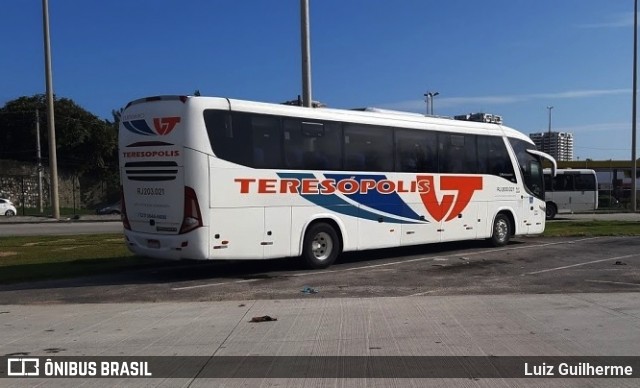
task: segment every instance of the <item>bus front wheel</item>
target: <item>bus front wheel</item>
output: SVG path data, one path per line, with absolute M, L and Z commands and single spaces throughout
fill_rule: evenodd
M 548 219 L 552 219 L 556 216 L 557 212 L 557 208 L 555 204 L 551 202 L 547 202 L 546 205 L 546 218 Z
M 328 224 L 323 222 L 311 225 L 307 231 L 304 239 L 302 257 L 307 267 L 313 269 L 320 269 L 329 267 L 335 260 L 340 252 L 340 241 L 334 228 Z
M 498 247 L 506 245 L 509 242 L 512 231 L 511 222 L 508 216 L 504 214 L 497 214 L 493 224 L 491 241 L 494 246 Z

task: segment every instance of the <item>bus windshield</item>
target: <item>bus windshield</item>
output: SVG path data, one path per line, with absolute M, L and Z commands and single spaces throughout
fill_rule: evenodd
M 511 145 L 516 155 L 524 183 L 525 188 L 533 195 L 538 198 L 544 199 L 544 183 L 543 170 L 540 157 L 531 154 L 526 150 L 534 148 L 533 145 L 525 141 L 513 138 L 509 138 Z

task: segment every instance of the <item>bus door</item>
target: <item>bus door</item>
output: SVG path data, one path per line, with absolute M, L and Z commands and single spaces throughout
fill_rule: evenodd
M 587 211 L 596 209 L 597 191 L 595 175 L 591 174 L 574 174 L 574 191 L 570 193 L 572 194 L 571 199 L 573 203 L 573 211 Z
M 571 212 L 573 209 L 573 204 L 574 200 L 573 197 L 574 176 L 571 174 L 558 174 L 554 179 L 554 192 L 555 194 L 554 199 L 558 209 L 558 212 Z
M 526 234 L 530 233 L 536 222 L 537 216 L 536 218 L 537 212 L 535 211 L 535 207 L 534 203 L 536 198 L 529 193 L 525 192 L 520 195 L 519 211 L 520 209 L 520 216 L 519 218 L 521 222 L 519 230 Z

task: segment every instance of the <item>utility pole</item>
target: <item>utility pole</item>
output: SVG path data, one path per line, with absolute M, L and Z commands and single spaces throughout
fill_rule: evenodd
M 301 35 L 302 57 L 302 98 L 303 106 L 308 107 L 312 107 L 311 77 L 310 44 L 309 4 L 309 0 L 300 0 L 301 18 Z
M 39 211 L 42 215 L 43 211 L 43 200 L 42 177 L 42 162 L 41 153 L 40 130 L 40 120 L 39 111 L 40 110 L 36 109 L 36 126 L 37 148 L 37 159 L 38 181 L 38 193 Z
M 637 17 L 638 8 L 637 7 L 638 1 L 634 0 L 634 18 L 633 61 L 633 74 L 632 119 L 632 141 L 631 145 L 632 153 L 631 160 L 632 164 L 631 179 L 631 207 L 634 213 L 637 211 L 637 202 L 636 198 L 637 196 L 637 168 L 636 145 L 636 130 L 637 132 L 636 121 L 637 87 Z
M 547 106 L 548 112 L 548 125 L 547 144 L 547 153 L 548 153 L 553 156 L 551 152 L 551 115 L 552 109 L 555 107 L 551 106 Z M 559 155 L 556 154 L 555 156 L 557 159 Z
M 51 64 L 51 51 L 50 44 L 49 23 L 48 0 L 42 0 L 43 14 L 44 45 L 45 59 L 46 90 L 47 106 L 47 114 L 49 141 L 50 186 L 53 218 L 60 219 L 58 184 L 57 159 L 54 112 L 54 107 L 53 88 Z

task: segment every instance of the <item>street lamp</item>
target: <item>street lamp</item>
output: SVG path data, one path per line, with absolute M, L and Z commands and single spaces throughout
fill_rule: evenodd
M 435 96 L 439 95 L 439 92 L 428 92 L 423 95 L 426 97 L 427 111 L 427 115 L 431 114 L 432 115 L 434 114 L 433 101 Z

